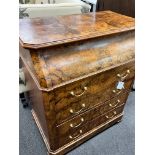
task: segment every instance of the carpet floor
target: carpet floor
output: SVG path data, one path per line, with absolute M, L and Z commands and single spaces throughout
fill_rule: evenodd
M 135 153 L 135 93 L 131 92 L 127 101 L 124 112 L 124 116 L 121 122 L 109 128 L 103 132 L 92 138 L 81 145 L 67 154 L 68 155 L 134 155 Z M 47 155 L 47 151 L 41 136 L 32 117 L 31 113 L 30 108 L 26 108 L 26 109 L 23 108 L 21 102 L 19 105 L 19 149 L 20 155 Z

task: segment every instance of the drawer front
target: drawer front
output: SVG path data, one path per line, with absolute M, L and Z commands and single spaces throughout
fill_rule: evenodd
M 98 126 L 107 122 L 109 122 L 116 119 L 116 123 L 118 121 L 117 118 L 117 116 L 121 114 L 123 112 L 124 106 L 120 106 L 115 109 L 110 111 L 103 115 L 98 117 L 91 121 L 87 122 L 87 124 L 83 125 L 83 126 L 76 129 L 64 135 L 58 135 L 60 136 L 58 144 L 59 146 L 60 147 L 72 141 L 76 140 L 76 139 L 81 137 L 82 135 Z
M 99 105 L 96 107 L 79 115 L 68 121 L 63 123 L 63 124 L 57 126 L 57 130 L 59 133 L 59 135 L 63 135 L 77 129 L 78 128 L 79 128 L 88 122 L 100 116 L 101 115 L 105 114 L 107 112 L 120 106 L 125 104 L 127 98 L 127 94 L 122 94 L 115 98 L 111 99 L 111 100 Z
M 110 97 L 112 97 L 116 96 L 118 94 L 116 93 L 112 93 L 113 89 L 116 89 L 116 85 L 118 81 L 123 81 L 125 82 L 134 77 L 134 63 L 133 61 L 131 62 L 109 70 L 86 78 L 58 88 L 54 90 L 55 98 L 55 109 L 57 112 L 60 111 L 69 106 L 73 103 L 84 100 L 91 96 L 97 95 L 97 94 L 102 92 L 102 94 L 103 96 L 104 94 L 106 98 L 105 100 L 109 99 L 109 96 L 106 96 L 106 94 L 109 94 L 110 92 Z
M 99 88 L 101 88 L 96 91 L 96 95 L 94 92 L 94 94 L 80 100 L 77 100 L 75 101 L 71 104 L 67 106 L 62 110 L 57 112 L 56 118 L 57 124 L 60 124 L 64 122 L 69 119 L 70 119 L 78 115 L 82 112 L 84 112 L 89 109 L 102 103 L 107 101 L 113 97 L 115 97 L 124 93 L 130 90 L 130 88 L 133 82 L 133 80 L 127 80 L 124 85 L 124 89 L 120 90 L 117 90 L 116 88 L 117 82 L 112 84 L 113 85 L 106 89 L 104 89 L 104 86 Z M 113 92 L 114 91 L 116 92 Z

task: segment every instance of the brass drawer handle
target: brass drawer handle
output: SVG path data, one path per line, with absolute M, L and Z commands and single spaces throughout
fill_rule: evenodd
M 80 134 L 84 133 L 82 132 L 84 131 L 80 130 L 78 135 L 74 136 L 70 135 L 69 136 L 70 139 L 74 139 L 80 136 Z
M 115 104 L 111 104 L 110 102 L 109 106 L 112 107 L 116 107 L 120 102 L 119 98 L 116 103 L 115 101 Z
M 113 111 L 113 115 L 111 116 L 106 115 L 105 117 L 108 119 L 112 118 L 118 113 L 115 111 Z
M 89 88 L 85 87 L 84 86 L 83 91 L 81 94 L 75 94 L 72 90 L 70 93 L 72 96 L 79 97 L 83 95 L 87 90 Z
M 72 128 L 76 128 L 80 126 L 84 121 L 84 118 L 79 119 L 82 121 L 78 124 L 76 125 L 75 125 L 71 123 L 70 126 Z
M 118 95 L 122 92 L 122 90 L 118 91 L 119 90 L 112 90 L 112 92 Z
M 75 112 L 74 113 L 73 109 L 70 109 L 70 113 L 75 114 L 79 113 L 85 108 L 85 104 L 81 104 L 81 108 L 82 107 L 79 111 Z
M 126 74 L 122 74 L 121 76 L 121 74 L 117 74 L 117 77 L 121 78 L 121 82 L 122 81 L 130 74 L 130 70 L 125 71 L 128 72 Z

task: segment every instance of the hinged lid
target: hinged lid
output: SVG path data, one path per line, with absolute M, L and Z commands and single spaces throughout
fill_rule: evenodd
M 105 71 L 120 65 L 134 60 L 134 19 L 130 17 L 125 16 L 109 11 L 104 11 L 106 12 L 93 13 L 82 15 L 77 15 L 58 17 L 30 19 L 20 20 L 20 37 L 22 45 L 27 48 L 32 48 L 30 49 L 24 49 L 23 46 L 20 50 L 21 56 L 23 58 L 24 62 L 32 76 L 38 86 L 38 88 L 45 91 L 49 91 L 59 87 L 70 83 Z M 44 48 L 48 46 L 51 47 Z M 38 49 L 31 49 L 36 48 Z
M 19 27 L 20 39 L 21 45 L 26 48 L 34 48 L 36 49 L 54 45 L 59 44 L 76 41 L 100 36 L 104 36 L 110 34 L 118 33 L 131 30 L 134 29 L 134 20 L 133 18 L 122 15 L 109 11 L 104 11 L 102 12 L 92 13 L 66 16 L 52 17 L 45 18 L 25 19 L 20 19 L 20 29 Z

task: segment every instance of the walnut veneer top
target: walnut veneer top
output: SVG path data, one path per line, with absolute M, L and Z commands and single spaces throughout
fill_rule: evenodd
M 19 24 L 20 24 L 19 28 L 20 42 L 23 47 L 28 48 L 36 48 L 34 49 L 46 47 L 58 44 L 66 43 L 85 39 L 117 33 L 132 30 L 134 29 L 134 20 L 133 18 L 122 15 L 109 11 L 101 11 L 103 12 L 74 15 L 67 16 L 51 17 L 45 18 L 25 19 L 21 19 Z

